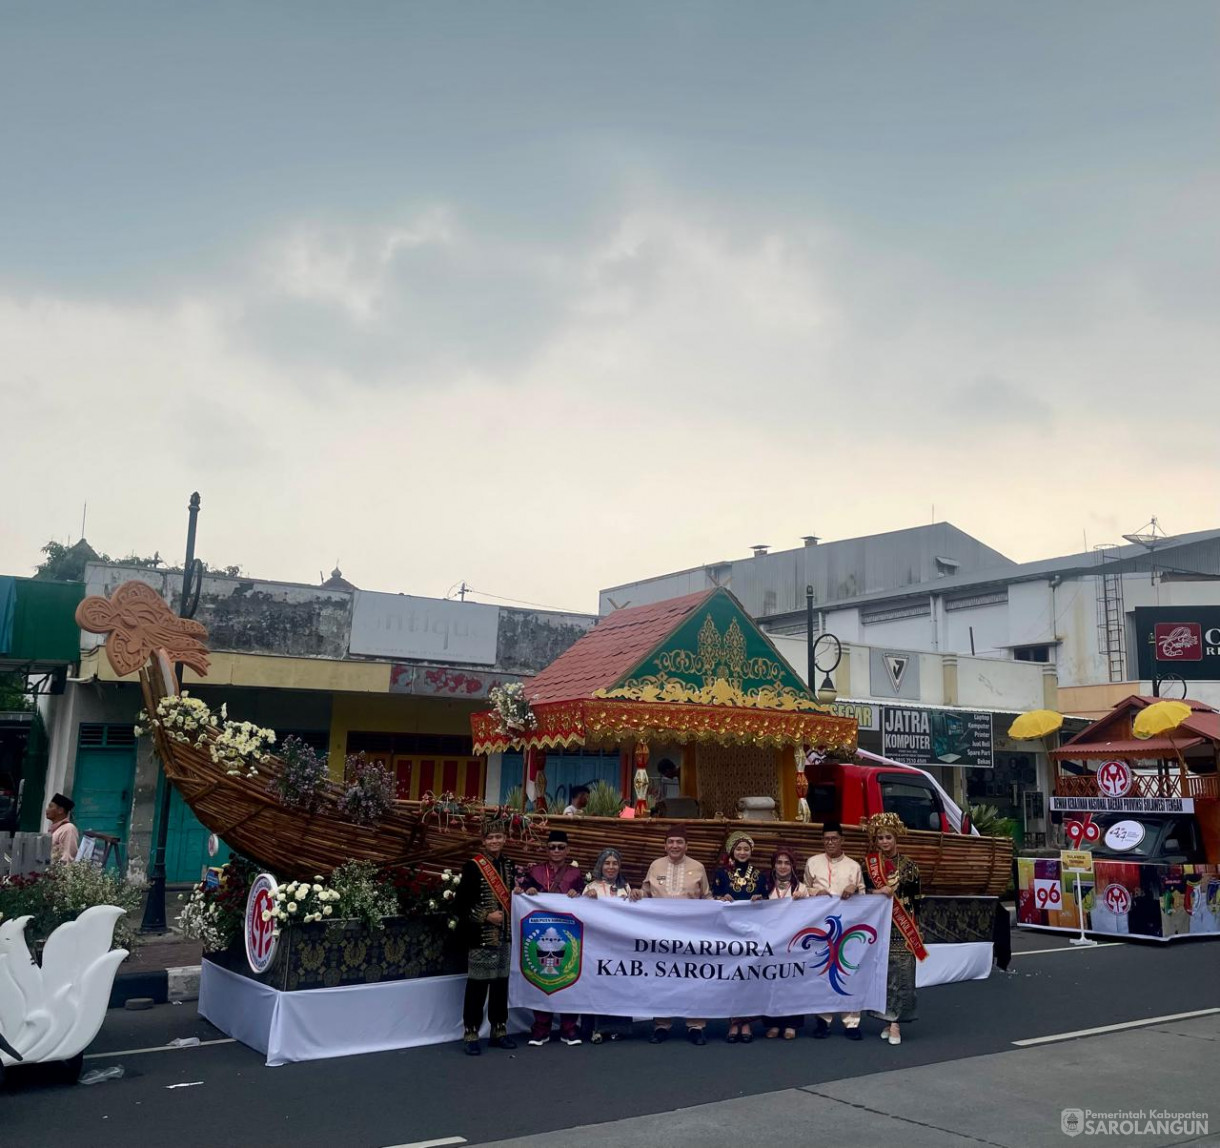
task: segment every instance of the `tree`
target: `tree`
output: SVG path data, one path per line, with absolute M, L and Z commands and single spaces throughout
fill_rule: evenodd
M 29 711 L 35 707 L 33 701 L 26 692 L 26 685 L 23 675 L 16 673 L 1 673 L 0 678 L 0 712 Z
M 153 569 L 166 573 L 182 573 L 182 565 L 167 565 L 157 550 L 150 558 L 131 554 L 116 560 L 104 552 L 97 552 L 86 540 L 82 539 L 70 546 L 52 540 L 40 549 L 46 557 L 44 561 L 38 564 L 34 578 L 43 580 L 64 581 L 84 581 L 86 563 L 92 562 L 117 563 L 122 565 L 147 569 Z M 210 571 L 228 577 L 240 577 L 242 573 L 241 567 L 237 565 L 211 567 L 206 562 L 202 564 L 205 573 Z

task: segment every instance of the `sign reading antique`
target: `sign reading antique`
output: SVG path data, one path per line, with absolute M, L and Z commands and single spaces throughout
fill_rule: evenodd
M 352 654 L 380 657 L 428 660 L 443 663 L 494 665 L 496 661 L 499 617 L 499 607 L 469 602 L 457 602 L 399 594 L 355 591 L 349 648 Z
M 253 972 L 260 975 L 269 968 L 274 958 L 277 945 L 274 919 L 270 916 L 276 884 L 274 879 L 269 873 L 260 873 L 253 882 L 248 894 L 244 925 L 245 946 L 248 963 Z
M 1220 680 L 1220 606 L 1137 607 L 1134 611 L 1138 665 L 1140 678 L 1150 681 L 1154 674 L 1162 675 L 1172 673 L 1186 680 Z
M 922 707 L 884 706 L 881 713 L 882 754 L 900 763 L 915 765 L 944 764 L 975 768 L 992 768 L 994 763 L 993 746 L 993 717 L 992 713 Z
M 1051 812 L 1112 813 L 1151 814 L 1156 813 L 1194 813 L 1194 798 L 1167 798 L 1097 797 L 1051 796 L 1050 801 Z
M 629 902 L 540 895 L 513 897 L 513 949 L 509 1000 L 514 1006 L 585 1014 L 683 1016 L 782 1015 L 884 1008 L 891 915 L 889 900 L 878 897 L 833 898 L 733 903 L 675 900 Z

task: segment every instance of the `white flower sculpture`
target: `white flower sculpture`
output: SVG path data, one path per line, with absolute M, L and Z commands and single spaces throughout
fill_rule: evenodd
M 33 962 L 24 938 L 28 916 L 0 922 L 0 1032 L 25 1063 L 72 1059 L 92 1042 L 103 1023 L 117 967 L 127 955 L 126 949 L 110 950 L 115 925 L 124 910 L 103 904 L 86 909 L 79 917 L 56 928 L 45 943 L 41 967 Z M 0 1049 L 0 1066 L 16 1064 L 16 1059 Z

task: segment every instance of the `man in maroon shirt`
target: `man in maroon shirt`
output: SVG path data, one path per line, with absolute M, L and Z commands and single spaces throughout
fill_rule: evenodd
M 569 846 L 567 834 L 561 830 L 551 830 L 548 839 L 546 861 L 529 867 L 520 882 L 524 894 L 552 893 L 576 897 L 584 890 L 585 881 L 579 865 L 568 857 Z M 529 1045 L 539 1047 L 549 1043 L 554 1013 L 535 1010 Z M 582 1044 L 579 1034 L 579 1016 L 575 1014 L 560 1014 L 560 1039 L 569 1046 Z

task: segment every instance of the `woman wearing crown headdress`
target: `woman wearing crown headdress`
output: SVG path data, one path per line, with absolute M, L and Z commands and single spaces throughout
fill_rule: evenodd
M 872 815 L 866 823 L 871 847 L 864 864 L 864 874 L 869 893 L 891 898 L 893 921 L 888 958 L 886 1011 L 873 1014 L 887 1024 L 880 1035 L 892 1045 L 901 1044 L 899 1024 L 916 1020 L 916 961 L 925 959 L 927 955 L 916 924 L 916 910 L 920 892 L 920 876 L 918 867 L 912 860 L 899 852 L 899 839 L 905 832 L 905 827 L 897 813 L 885 812 Z
M 730 833 L 726 841 L 724 862 L 714 875 L 711 888 L 712 896 L 722 901 L 758 901 L 767 899 L 770 890 L 767 873 L 755 867 L 751 861 L 754 839 L 742 829 Z M 750 1043 L 753 1039 L 752 1025 L 759 1017 L 731 1017 L 727 1039 L 727 1043 Z

